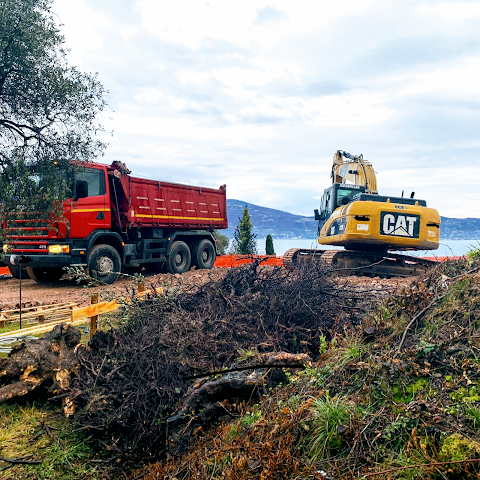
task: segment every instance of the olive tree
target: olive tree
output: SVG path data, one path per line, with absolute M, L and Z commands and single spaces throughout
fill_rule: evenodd
M 5 212 L 12 212 L 18 209 L 29 210 L 33 209 L 48 210 L 54 200 L 66 198 L 68 194 L 68 182 L 63 172 L 70 167 L 70 160 L 89 161 L 102 154 L 105 146 L 96 135 L 104 129 L 97 119 L 99 113 L 106 107 L 105 92 L 96 75 L 81 72 L 67 61 L 64 39 L 56 23 L 56 18 L 51 9 L 53 0 L 0 0 L 0 204 Z
M 217 250 L 220 255 L 224 255 L 226 254 L 230 239 L 226 236 L 227 235 L 221 234 L 218 230 L 214 230 L 214 238 L 215 236 Z

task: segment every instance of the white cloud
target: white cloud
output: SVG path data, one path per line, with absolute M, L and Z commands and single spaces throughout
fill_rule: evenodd
M 108 18 L 103 14 L 95 9 L 88 6 L 80 0 L 76 1 L 73 9 L 71 0 L 55 0 L 55 12 L 64 26 L 64 30 L 68 31 L 68 40 L 67 44 L 72 46 L 72 50 L 69 56 L 70 60 L 76 63 L 80 63 L 85 52 L 92 51 L 98 51 L 106 48 L 108 41 L 104 35 L 105 30 L 109 29 L 112 24 Z
M 116 108 L 108 125 L 114 132 L 104 161 L 119 159 L 146 176 L 157 177 L 159 161 L 166 180 L 217 186 L 227 182 L 229 197 L 310 215 L 325 187 L 329 185 L 331 160 L 337 148 L 366 155 L 378 171 L 380 192 L 416 191 L 443 215 L 480 217 L 479 178 L 476 171 L 480 124 L 480 85 L 478 81 L 480 38 L 478 31 L 479 2 L 447 1 L 345 0 L 339 3 L 314 0 L 245 0 L 239 3 L 228 0 L 179 0 L 173 3 L 162 0 L 102 0 L 55 0 L 54 7 L 64 24 L 70 62 L 87 71 L 98 71 Z
M 430 19 L 433 15 L 441 17 L 449 22 L 453 21 L 458 22 L 465 20 L 470 20 L 480 16 L 480 3 L 472 1 L 468 2 L 453 2 L 449 1 L 447 2 L 436 2 L 432 5 L 420 5 L 418 8 L 418 14 Z
M 294 3 L 287 0 L 275 0 L 275 9 L 286 13 L 284 18 L 277 16 L 282 28 L 276 28 L 275 19 L 264 24 L 262 28 L 249 28 L 254 24 L 260 10 L 271 6 L 269 1 L 255 0 L 245 0 L 238 2 L 227 0 L 212 0 L 208 2 L 195 0 L 179 0 L 172 2 L 153 0 L 137 0 L 136 4 L 140 8 L 145 28 L 152 33 L 170 41 L 186 45 L 191 48 L 197 48 L 202 39 L 209 37 L 226 40 L 241 45 L 247 46 L 252 42 L 268 45 L 281 35 L 296 33 L 316 28 L 344 15 L 356 15 L 371 4 L 372 0 L 346 0 L 339 2 L 300 0 Z

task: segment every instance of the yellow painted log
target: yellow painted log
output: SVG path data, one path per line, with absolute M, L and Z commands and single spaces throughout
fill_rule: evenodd
M 110 301 L 108 302 L 102 302 L 84 307 L 77 308 L 72 311 L 72 320 L 74 321 L 86 318 L 89 318 L 93 316 L 97 316 L 101 314 L 108 313 L 114 311 L 118 309 L 120 305 L 117 301 Z
M 73 302 L 69 303 L 61 303 L 57 304 L 39 305 L 30 307 L 26 307 L 22 308 L 22 316 L 32 311 L 36 311 L 40 309 L 44 311 L 48 311 L 50 309 L 55 309 L 63 307 L 77 306 L 77 304 Z M 15 309 L 11 310 L 3 310 L 0 314 L 10 316 L 13 315 L 19 315 L 19 309 Z
M 8 336 L 19 335 L 37 335 L 49 332 L 57 325 L 62 323 L 66 323 L 70 325 L 77 326 L 86 323 L 90 320 L 87 318 L 80 319 L 75 321 L 71 321 L 71 318 L 65 318 L 46 324 L 38 325 L 34 327 L 28 329 L 24 329 L 8 332 L 5 334 L 0 334 L 0 342 L 2 337 Z

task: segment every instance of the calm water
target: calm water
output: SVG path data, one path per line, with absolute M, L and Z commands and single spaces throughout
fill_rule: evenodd
M 473 247 L 480 248 L 480 239 L 476 240 L 448 240 L 442 241 L 438 250 L 430 251 L 404 252 L 411 255 L 430 256 L 459 256 L 464 255 Z M 273 239 L 274 248 L 277 255 L 283 255 L 285 251 L 291 248 L 312 248 L 335 249 L 340 247 L 320 246 L 314 239 L 310 240 L 302 239 Z M 265 238 L 257 239 L 257 245 L 260 253 L 265 253 Z

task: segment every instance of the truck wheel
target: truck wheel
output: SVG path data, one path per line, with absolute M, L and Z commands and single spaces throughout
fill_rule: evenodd
M 8 269 L 9 269 L 11 275 L 15 278 L 19 279 L 20 277 L 20 267 L 17 265 L 8 265 Z M 26 269 L 26 267 L 22 267 L 22 279 L 28 279 L 30 278 L 28 273 Z
M 64 272 L 63 268 L 59 267 L 26 267 L 29 277 L 38 283 L 50 282 L 54 282 L 59 280 L 63 276 Z M 22 273 L 22 279 L 23 277 L 23 271 Z
M 121 261 L 120 256 L 116 249 L 109 245 L 103 244 L 94 246 L 88 258 L 88 272 L 91 277 L 106 284 L 112 284 L 118 279 L 121 268 Z
M 183 273 L 189 270 L 191 262 L 191 254 L 188 246 L 185 242 L 177 241 L 173 243 L 170 252 L 165 265 L 167 271 L 173 274 L 178 273 Z
M 195 244 L 192 254 L 192 259 L 196 267 L 202 269 L 211 269 L 214 265 L 216 257 L 215 247 L 212 242 L 206 239 L 204 239 Z

